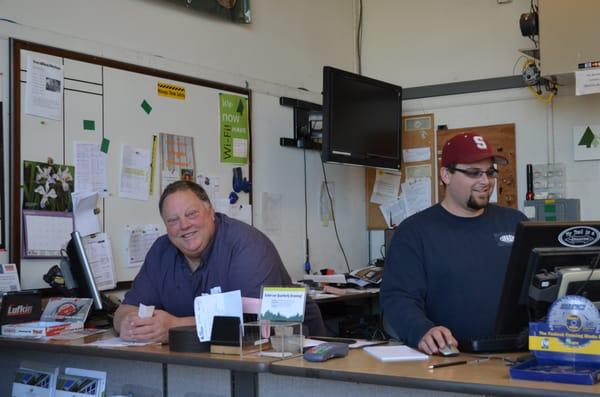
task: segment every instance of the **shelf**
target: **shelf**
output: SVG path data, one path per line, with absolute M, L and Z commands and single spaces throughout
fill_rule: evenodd
M 519 49 L 518 51 L 527 56 L 533 58 L 537 60 L 540 60 L 540 50 L 535 48 L 533 49 Z
M 281 137 L 279 142 L 281 147 L 282 146 L 308 149 L 311 150 L 321 150 L 322 144 L 313 138 L 317 135 L 313 134 L 320 131 L 311 131 L 311 120 L 314 115 L 320 113 L 322 109 L 321 105 L 286 97 L 280 97 L 280 105 L 285 106 L 292 107 L 294 116 L 294 138 Z

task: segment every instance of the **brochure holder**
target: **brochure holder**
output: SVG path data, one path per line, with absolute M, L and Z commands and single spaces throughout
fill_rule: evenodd
M 302 323 L 298 322 L 275 322 L 268 320 L 260 320 L 243 324 L 243 333 L 240 338 L 241 351 L 241 355 L 250 354 L 280 358 L 297 356 L 303 354 L 303 347 L 304 339 L 302 327 Z
M 106 386 L 106 372 L 101 371 L 66 367 L 63 374 L 59 374 L 56 386 L 56 391 L 54 397 L 104 397 Z
M 261 301 L 258 321 L 244 324 L 240 339 L 240 345 L 242 349 L 242 355 L 246 352 L 256 352 L 260 355 L 280 358 L 293 356 L 302 354 L 304 341 L 302 325 L 304 318 L 307 291 L 306 287 L 290 286 L 285 287 L 279 286 L 262 286 Z
M 43 363 L 23 362 L 20 367 L 16 372 L 12 387 L 12 397 L 53 397 L 55 393 L 56 384 L 58 373 L 58 367 Z

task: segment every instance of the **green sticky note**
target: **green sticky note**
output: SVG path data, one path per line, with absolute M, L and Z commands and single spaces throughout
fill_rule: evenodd
M 556 221 L 557 219 L 557 217 L 555 216 L 546 216 L 545 219 L 547 221 Z
M 555 204 L 546 204 L 544 207 L 544 211 L 547 213 L 554 213 L 556 212 L 556 208 Z
M 95 131 L 95 121 L 93 120 L 83 120 L 83 129 L 86 130 L 91 131 Z
M 100 149 L 103 153 L 107 153 L 108 151 L 109 146 L 110 142 L 108 139 L 104 138 L 103 138 Z
M 149 115 L 152 110 L 152 108 L 150 104 L 145 100 L 143 100 L 143 102 L 141 104 L 142 109 Z

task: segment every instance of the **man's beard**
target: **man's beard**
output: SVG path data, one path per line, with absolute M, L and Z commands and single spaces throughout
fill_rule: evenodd
M 474 210 L 479 210 L 484 208 L 488 205 L 489 201 L 489 194 L 487 197 L 484 201 L 483 203 L 478 203 L 480 202 L 476 201 L 473 195 L 470 195 L 467 204 L 468 207 Z

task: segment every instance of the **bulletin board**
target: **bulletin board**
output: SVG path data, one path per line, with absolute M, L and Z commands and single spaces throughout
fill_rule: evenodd
M 196 176 L 200 174 L 211 177 L 217 185 L 213 196 L 224 205 L 232 189 L 233 168 L 242 167 L 243 177 L 251 179 L 251 143 L 250 124 L 251 94 L 248 89 L 205 80 L 19 40 L 11 40 L 11 82 L 12 114 L 10 160 L 11 173 L 10 210 L 10 260 L 20 265 L 21 278 L 41 280 L 42 275 L 59 260 L 23 259 L 22 223 L 23 183 L 22 167 L 25 160 L 44 162 L 49 158 L 60 164 L 74 164 L 74 142 L 86 141 L 106 144 L 108 193 L 99 203 L 102 228 L 111 238 L 117 282 L 130 282 L 139 271 L 139 267 L 130 266 L 126 254 L 127 226 L 157 224 L 164 233 L 164 227 L 158 211 L 158 200 L 160 196 L 160 154 L 157 152 L 151 187 L 152 193 L 146 201 L 120 197 L 118 193 L 121 173 L 121 153 L 125 145 L 152 151 L 154 136 L 164 133 L 192 137 Z M 32 57 L 62 65 L 64 73 L 64 88 L 62 92 L 62 113 L 58 120 L 26 114 L 25 106 L 28 75 L 27 64 Z M 224 93 L 245 99 L 248 129 L 246 158 L 236 163 L 223 161 L 220 98 Z M 239 193 L 239 205 L 251 205 L 251 194 Z
M 402 145 L 401 182 L 405 182 L 409 178 L 423 176 L 429 176 L 431 180 L 431 202 L 435 203 L 435 159 L 434 114 L 422 114 L 402 117 L 403 128 L 401 141 Z M 376 175 L 376 170 L 372 168 L 368 168 L 366 174 L 366 193 L 368 230 L 379 230 L 386 229 L 387 225 L 378 205 L 370 202 L 370 198 L 373 188 Z M 420 153 L 416 157 L 414 153 Z
M 492 144 L 497 154 L 505 157 L 509 160 L 507 165 L 498 165 L 499 173 L 496 183 L 495 201 L 500 205 L 514 208 L 518 208 L 517 186 L 515 128 L 515 124 L 499 124 L 501 125 L 479 126 L 455 129 L 448 129 L 438 130 L 437 142 L 438 164 L 441 164 L 441 154 L 443 146 L 447 141 L 456 135 L 467 132 L 483 136 Z M 439 201 L 443 200 L 445 192 L 442 182 L 438 180 L 439 186 Z

